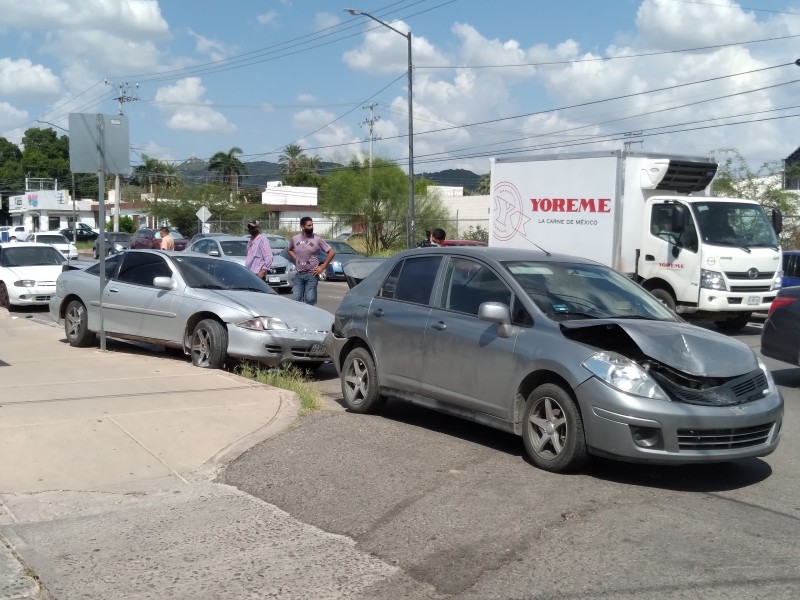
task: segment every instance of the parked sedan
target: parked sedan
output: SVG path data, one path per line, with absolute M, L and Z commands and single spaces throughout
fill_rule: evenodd
M 99 237 L 99 233 L 84 223 L 78 223 L 75 228 L 77 231 L 77 241 L 94 241 Z M 73 227 L 69 227 L 60 230 L 59 232 L 69 240 L 74 242 L 73 238 L 75 232 Z
M 325 240 L 329 246 L 333 248 L 335 252 L 335 256 L 324 271 L 319 276 L 319 280 L 345 280 L 344 266 L 353 259 L 362 259 L 363 255 L 346 243 L 338 240 Z M 326 253 L 320 252 L 318 259 L 320 264 L 323 264 L 326 259 Z
M 329 360 L 323 338 L 333 322 L 333 316 L 327 311 L 279 296 L 262 280 L 242 266 L 232 261 L 207 256 L 151 250 L 130 250 L 106 259 L 106 282 L 101 295 L 99 281 L 100 263 L 87 269 L 65 272 L 59 276 L 55 293 L 50 301 L 50 313 L 54 320 L 64 322 L 66 338 L 72 346 L 85 346 L 93 343 L 100 328 L 101 302 L 104 328 L 108 336 L 141 341 L 181 349 L 190 356 L 194 365 L 207 368 L 221 368 L 229 358 L 253 360 L 270 366 L 289 361 L 315 366 Z
M 107 256 L 110 256 L 126 250 L 130 249 L 132 240 L 131 234 L 124 232 L 105 232 L 104 237 Z M 93 255 L 95 259 L 99 259 L 100 253 L 99 247 L 100 241 L 99 237 L 93 242 Z
M 761 353 L 766 356 L 796 365 L 800 365 L 800 286 L 781 288 L 771 304 L 768 313 L 768 317 L 763 326 L 761 338 Z
M 215 235 L 215 236 L 202 238 L 193 244 L 189 246 L 188 250 L 234 261 L 245 266 L 249 238 L 229 235 Z M 267 274 L 266 282 L 272 287 L 281 290 L 291 290 L 293 285 L 296 270 L 294 265 L 278 254 L 273 254 L 272 271 Z
M 46 244 L 52 246 L 62 254 L 64 258 L 71 260 L 76 260 L 80 257 L 77 247 L 59 232 L 36 232 L 34 233 L 29 233 L 24 239 L 26 242 Z
M 160 243 L 161 235 L 160 230 L 147 228 L 141 228 L 135 232 L 131 241 L 131 248 L 136 249 L 160 249 Z M 170 236 L 174 239 L 175 251 L 180 251 L 185 250 L 187 246 L 187 241 L 185 237 L 176 230 L 170 229 Z
M 0 243 L 0 306 L 9 310 L 12 306 L 47 305 L 56 289 L 56 281 L 62 271 L 65 257 L 51 245 L 23 242 Z
M 354 261 L 345 269 L 351 279 L 350 269 L 372 265 L 375 269 L 343 297 L 326 341 L 340 376 L 345 405 L 353 412 L 377 412 L 390 396 L 520 435 L 532 463 L 543 469 L 559 472 L 581 469 L 591 453 L 623 460 L 670 464 L 715 462 L 770 454 L 779 444 L 784 402 L 768 370 L 749 347 L 734 339 L 685 323 L 626 277 L 596 262 L 526 250 L 471 247 L 409 249 L 382 262 Z

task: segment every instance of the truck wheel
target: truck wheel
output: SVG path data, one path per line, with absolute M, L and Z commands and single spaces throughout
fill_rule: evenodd
M 653 296 L 668 308 L 674 312 L 676 308 L 676 302 L 674 298 L 671 293 L 661 288 L 656 288 L 650 291 L 651 295 Z
M 522 435 L 526 452 L 536 466 L 544 470 L 555 472 L 565 472 L 574 471 L 584 466 L 588 459 L 588 454 L 581 414 L 572 395 L 559 385 L 549 383 L 538 386 L 528 397 L 523 419 Z
M 721 321 L 715 322 L 716 327 L 722 331 L 731 333 L 736 332 L 744 328 L 748 323 L 751 317 L 752 313 L 748 312 L 746 313 L 739 313 L 734 317 Z

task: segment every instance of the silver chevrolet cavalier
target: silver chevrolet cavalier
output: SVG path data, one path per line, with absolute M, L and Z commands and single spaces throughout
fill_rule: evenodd
M 56 283 L 56 291 L 49 303 L 51 315 L 56 322 L 64 321 L 66 340 L 73 346 L 85 346 L 93 343 L 101 326 L 101 309 L 104 331 L 111 337 L 140 341 L 181 349 L 190 356 L 195 366 L 220 369 L 229 357 L 251 360 L 270 366 L 288 362 L 317 366 L 329 360 L 324 340 L 334 318 L 328 311 L 279 296 L 268 284 L 242 266 L 232 261 L 207 256 L 151 250 L 129 250 L 105 260 L 105 285 L 100 293 L 100 262 L 87 269 L 61 273 Z
M 769 455 L 779 444 L 784 402 L 768 370 L 749 347 L 735 339 L 685 323 L 642 288 L 611 269 L 592 261 L 534 251 L 492 248 L 446 247 L 409 250 L 384 261 L 354 262 L 345 269 L 351 288 L 342 301 L 326 342 L 340 377 L 345 404 L 352 412 L 377 413 L 388 398 L 397 398 L 520 435 L 532 463 L 543 469 L 560 473 L 582 468 L 591 453 L 629 461 L 673 464 L 714 462 Z

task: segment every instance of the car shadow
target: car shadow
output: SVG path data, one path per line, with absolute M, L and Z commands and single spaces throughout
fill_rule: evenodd
M 772 473 L 772 467 L 762 459 L 752 458 L 719 463 L 680 465 L 662 465 L 630 463 L 592 456 L 587 466 L 574 474 L 614 483 L 678 491 L 705 493 L 728 491 L 748 487 L 767 479 Z M 537 469 L 525 451 L 521 437 L 489 427 L 454 417 L 398 400 L 389 400 L 381 412 L 380 417 L 410 426 L 424 429 L 485 447 L 525 461 L 533 469 Z M 343 406 L 343 400 L 339 397 L 336 401 Z

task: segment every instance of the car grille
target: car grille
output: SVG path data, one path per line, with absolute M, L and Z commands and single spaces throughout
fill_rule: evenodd
M 284 266 L 282 267 L 273 267 L 271 270 L 271 274 L 282 274 L 286 273 L 286 267 Z
M 280 354 L 284 351 L 281 345 L 266 345 L 265 347 L 266 351 L 272 354 Z
M 731 292 L 740 293 L 750 293 L 765 292 L 769 292 L 772 287 L 768 285 L 751 287 L 743 286 L 739 286 L 731 285 Z
M 741 428 L 719 429 L 678 429 L 678 438 L 679 450 L 721 450 L 736 449 L 759 446 L 766 443 L 775 423 L 769 423 L 763 425 Z
M 767 387 L 767 377 L 760 368 L 750 373 L 733 379 L 713 387 L 691 387 L 679 384 L 675 381 L 656 371 L 652 370 L 650 372 L 673 399 L 690 404 L 720 406 L 725 406 L 741 404 L 762 398 Z M 704 380 L 699 380 L 690 383 L 702 384 Z M 687 379 L 687 383 L 691 382 Z

